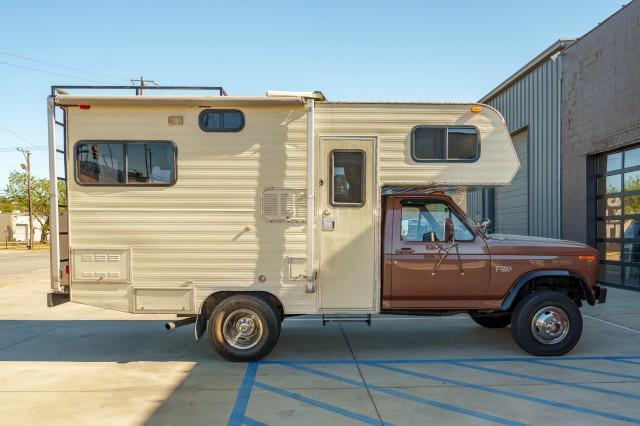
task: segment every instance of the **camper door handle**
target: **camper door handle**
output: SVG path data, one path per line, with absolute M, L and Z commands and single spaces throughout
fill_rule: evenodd
M 398 254 L 412 254 L 414 253 L 414 249 L 405 247 L 406 248 L 400 248 L 395 250 L 395 253 Z

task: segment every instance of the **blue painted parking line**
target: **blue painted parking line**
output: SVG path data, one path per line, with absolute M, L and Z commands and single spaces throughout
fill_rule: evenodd
M 545 383 L 601 393 L 616 397 L 632 399 L 640 399 L 640 395 L 632 393 L 605 389 L 594 386 L 506 371 L 485 366 L 489 363 L 530 363 L 626 379 L 638 380 L 640 377 L 575 366 L 576 361 L 603 361 L 633 365 L 640 365 L 640 356 L 564 356 L 541 359 L 530 357 L 425 359 L 374 360 L 357 360 L 358 363 L 429 380 L 441 382 L 507 397 L 514 398 L 583 414 L 640 425 L 640 419 L 571 404 L 563 403 L 484 385 L 480 385 L 410 370 L 405 366 L 416 365 L 447 364 L 482 371 L 487 373 L 515 377 Z M 250 401 L 252 389 L 256 387 L 331 412 L 368 424 L 380 425 L 380 419 L 369 417 L 347 409 L 329 404 L 283 389 L 261 382 L 255 382 L 259 365 L 280 365 L 326 378 L 402 399 L 438 408 L 449 412 L 489 421 L 497 424 L 514 425 L 523 424 L 516 421 L 418 396 L 389 387 L 366 385 L 361 381 L 329 373 L 309 367 L 313 365 L 353 365 L 357 363 L 352 359 L 338 359 L 336 360 L 265 360 L 248 364 L 235 403 L 228 421 L 229 426 L 265 426 L 260 421 L 246 416 L 247 407 Z
M 640 362 L 637 362 L 626 359 L 616 359 L 610 361 L 616 362 L 640 366 Z
M 243 422 L 243 426 L 267 426 L 266 424 L 259 422 L 251 418 L 247 417 L 245 417 Z
M 228 426 L 241 426 L 246 423 L 245 414 L 250 397 L 252 388 L 254 384 L 256 373 L 257 375 L 258 364 L 253 362 L 248 364 L 232 411 L 228 421 Z
M 640 376 L 629 375 L 604 371 L 581 367 L 571 366 L 563 364 L 544 361 L 539 360 L 535 359 L 528 359 L 526 362 L 543 365 L 552 366 L 558 368 L 573 370 L 598 375 L 622 378 L 633 380 L 640 380 Z
M 640 419 L 620 415 L 571 404 L 564 403 L 531 396 L 516 392 L 499 389 L 483 385 L 479 385 L 424 373 L 407 370 L 381 363 L 369 363 L 366 365 L 371 365 L 382 369 L 435 381 L 443 382 L 480 391 L 518 399 L 554 407 L 571 411 L 581 414 L 586 414 L 640 425 Z
M 474 410 L 464 408 L 417 396 L 404 392 L 389 388 L 381 387 L 369 384 L 368 387 L 371 390 L 404 399 L 439 408 L 454 413 L 473 417 L 490 421 L 497 424 L 508 425 L 523 425 L 523 423 L 487 414 Z M 290 363 L 288 367 L 323 377 L 360 387 L 365 387 L 364 383 L 351 379 L 325 372 L 301 365 Z
M 576 383 L 567 382 L 558 380 L 539 377 L 521 373 L 513 372 L 487 367 L 473 365 L 463 362 L 452 362 L 447 364 L 449 364 L 479 371 L 483 371 L 488 373 L 500 375 L 520 378 L 533 381 L 576 388 L 590 391 L 632 399 L 636 399 L 640 400 L 640 395 L 636 394 L 605 389 L 594 386 Z
M 504 362 L 519 362 L 535 360 L 537 358 L 531 357 L 506 357 L 504 358 L 449 358 L 419 359 L 380 359 L 364 360 L 361 362 L 370 362 L 400 364 L 420 364 L 431 363 L 454 362 L 458 361 L 465 362 L 481 363 Z M 308 365 L 324 365 L 347 364 L 354 364 L 354 359 L 345 359 L 325 360 L 317 359 L 313 360 L 293 359 L 285 360 L 262 360 L 258 362 L 261 364 L 279 364 L 286 365 L 294 363 Z M 640 356 L 565 356 L 559 357 L 546 357 L 545 360 L 550 361 L 605 361 L 628 360 L 636 360 L 640 361 Z
M 268 391 L 320 408 L 347 417 L 357 420 L 365 424 L 380 426 L 381 424 L 380 420 L 364 415 L 330 404 L 306 397 L 302 395 L 289 391 L 272 386 L 259 382 L 255 382 L 255 386 Z

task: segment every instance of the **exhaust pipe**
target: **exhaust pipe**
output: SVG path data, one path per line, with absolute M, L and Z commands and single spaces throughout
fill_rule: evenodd
M 193 316 L 185 318 L 174 321 L 167 322 L 165 325 L 166 330 L 172 330 L 176 328 L 191 324 L 195 322 L 196 318 L 196 316 Z

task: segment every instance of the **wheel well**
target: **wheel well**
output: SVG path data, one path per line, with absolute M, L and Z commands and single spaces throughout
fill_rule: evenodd
M 284 319 L 284 307 L 278 298 L 272 294 L 267 292 L 257 291 L 252 292 L 250 291 L 223 291 L 219 292 L 213 293 L 207 297 L 201 306 L 200 313 L 206 322 L 215 308 L 221 301 L 231 296 L 238 295 L 250 295 L 258 297 L 275 307 L 280 316 L 281 320 Z
M 536 291 L 549 290 L 559 292 L 566 295 L 575 302 L 578 307 L 582 307 L 582 299 L 588 300 L 587 295 L 584 289 L 584 284 L 579 278 L 572 276 L 544 276 L 542 277 L 535 277 L 527 281 L 519 290 L 510 308 L 512 309 L 527 295 Z

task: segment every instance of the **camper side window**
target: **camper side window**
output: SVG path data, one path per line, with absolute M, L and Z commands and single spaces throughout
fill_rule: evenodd
M 176 149 L 174 144 L 170 142 L 147 142 L 129 141 L 123 142 L 91 141 L 91 142 L 78 142 L 75 149 L 76 159 L 76 178 L 78 183 L 86 185 L 123 185 L 128 184 L 137 185 L 172 185 L 175 181 Z
M 244 114 L 239 110 L 208 109 L 202 111 L 199 116 L 199 125 L 201 129 L 206 132 L 237 132 L 243 129 L 245 124 Z
M 469 162 L 477 160 L 480 152 L 480 143 L 477 129 L 473 127 L 450 127 L 428 126 L 415 126 L 412 132 L 411 143 L 411 153 L 414 160 L 418 162 L 447 162 L 451 161 L 456 162 L 464 161 Z
M 356 207 L 364 205 L 365 201 L 365 191 L 364 187 L 366 179 L 365 172 L 365 153 L 361 151 L 335 150 L 331 152 L 331 204 L 335 206 Z

